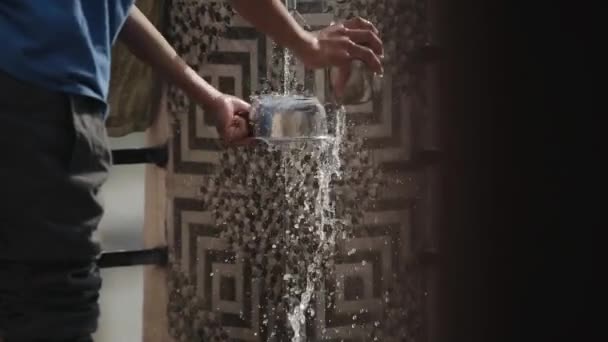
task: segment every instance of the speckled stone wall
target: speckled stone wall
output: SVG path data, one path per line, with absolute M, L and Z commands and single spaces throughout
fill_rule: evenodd
M 306 327 L 307 341 L 431 341 L 433 324 L 432 257 L 436 252 L 433 217 L 437 178 L 433 161 L 439 146 L 436 137 L 436 110 L 433 105 L 435 68 L 430 64 L 416 65 L 411 58 L 420 47 L 431 41 L 426 1 L 382 1 L 363 1 L 369 5 L 391 6 L 384 15 L 405 16 L 410 24 L 402 30 L 383 31 L 385 43 L 395 45 L 389 60 L 396 68 L 385 75 L 382 94 L 369 103 L 347 107 L 347 135 L 342 150 L 343 177 L 332 184 L 332 198 L 345 233 L 323 263 L 326 269 L 310 307 L 315 310 Z M 306 240 L 299 249 L 290 248 L 283 232 L 294 222 L 291 218 L 315 192 L 314 179 L 295 190 L 284 185 L 280 160 L 289 159 L 303 170 L 314 163 L 315 154 L 307 151 L 308 159 L 298 159 L 288 152 L 267 150 L 259 147 L 221 150 L 211 118 L 174 90 L 169 90 L 168 106 L 172 121 L 171 161 L 167 178 L 167 192 L 170 203 L 167 224 L 170 254 L 168 319 L 170 334 L 176 341 L 290 341 L 289 327 L 279 316 L 268 315 L 270 306 L 282 313 L 281 300 L 268 295 L 276 288 L 284 288 L 290 264 L 309 259 L 315 242 Z M 277 76 L 281 66 L 273 43 L 236 16 L 231 17 L 229 8 L 218 5 L 213 11 L 222 20 L 214 21 L 196 14 L 209 14 L 209 7 L 201 6 L 201 1 L 173 0 L 170 11 L 173 42 L 207 80 L 224 92 L 245 98 L 278 84 Z M 301 1 L 299 9 L 314 30 L 324 26 L 334 19 L 336 1 L 311 1 Z M 326 97 L 324 72 L 307 70 L 297 66 L 297 81 L 323 101 Z M 199 57 L 211 44 L 199 36 L 205 32 L 221 36 L 203 64 Z M 302 196 L 301 202 L 289 202 L 290 195 Z M 391 35 L 398 35 L 405 43 L 395 44 Z M 386 24 L 392 28 L 398 20 Z

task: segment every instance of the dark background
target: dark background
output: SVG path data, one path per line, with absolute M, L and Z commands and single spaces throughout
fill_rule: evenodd
M 608 40 L 600 36 L 600 11 L 582 3 L 442 0 L 442 45 L 441 84 L 443 145 L 445 149 L 442 230 L 441 330 L 442 341 L 586 341 L 592 334 L 596 315 L 590 308 L 597 299 L 591 288 L 593 268 L 591 251 L 595 233 L 606 223 L 600 218 L 602 201 L 599 191 L 599 161 L 603 156 L 599 148 L 601 104 L 603 79 L 594 60 L 598 53 L 593 51 Z

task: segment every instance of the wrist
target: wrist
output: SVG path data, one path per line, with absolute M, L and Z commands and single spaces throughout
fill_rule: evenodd
M 199 102 L 201 106 L 201 108 L 205 111 L 214 112 L 218 109 L 217 108 L 221 107 L 221 103 L 225 97 L 225 94 L 222 93 L 214 89 L 215 91 L 206 95 L 204 101 Z
M 291 49 L 295 56 L 303 60 L 304 60 L 318 49 L 318 40 L 317 36 L 309 32 L 302 29 L 294 43 Z
M 188 95 L 194 99 L 201 107 L 205 109 L 209 108 L 214 107 L 217 102 L 224 94 L 205 81 L 201 76 L 197 74 L 193 71 L 191 71 L 191 81 L 187 91 Z

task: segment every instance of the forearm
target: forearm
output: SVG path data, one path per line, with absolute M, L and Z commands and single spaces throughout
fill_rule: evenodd
M 132 6 L 129 16 L 122 29 L 119 38 L 137 58 L 148 64 L 191 97 L 195 98 L 200 103 L 207 104 L 212 102 L 212 100 L 222 94 L 206 82 L 178 56 L 176 52 L 161 34 L 136 6 Z
M 297 22 L 289 13 L 286 8 L 280 0 L 230 0 L 238 14 L 251 24 L 259 31 L 271 37 L 276 43 L 297 53 L 301 50 L 306 48 L 309 43 L 314 39 L 312 35 L 302 28 Z

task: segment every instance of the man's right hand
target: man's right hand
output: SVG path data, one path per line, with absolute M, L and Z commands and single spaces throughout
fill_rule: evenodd
M 247 139 L 251 133 L 248 126 L 248 114 L 251 108 L 250 104 L 234 96 L 222 94 L 212 100 L 211 103 L 200 104 L 216 118 L 216 127 L 221 140 L 226 145 L 240 145 L 248 143 Z

